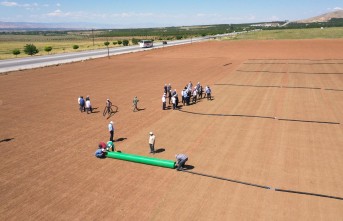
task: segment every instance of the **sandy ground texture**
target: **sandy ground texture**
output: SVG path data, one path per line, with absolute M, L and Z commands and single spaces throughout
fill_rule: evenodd
M 0 75 L 0 220 L 343 220 L 343 201 L 339 199 L 275 191 L 279 189 L 299 191 L 339 197 L 343 196 L 343 40 L 295 40 L 291 41 L 216 41 L 192 44 L 81 62 Z M 124 152 L 149 156 L 148 134 L 152 130 L 156 135 L 156 148 L 160 151 L 152 157 L 173 160 L 176 153 L 184 153 L 189 156 L 188 171 L 270 187 L 271 189 L 257 187 L 169 169 L 111 159 L 98 159 L 93 156 L 99 142 L 109 140 L 107 126 L 110 120 L 115 121 L 115 148 Z M 161 98 L 164 84 L 170 84 L 179 92 L 190 81 L 212 86 L 214 100 L 201 99 L 197 104 L 180 107 L 180 111 L 162 110 Z M 78 111 L 77 99 L 79 95 L 90 96 L 95 113 L 89 114 Z M 110 98 L 118 111 L 109 118 L 103 117 L 102 113 L 106 99 Z M 140 112 L 132 112 L 132 98 L 138 95 Z

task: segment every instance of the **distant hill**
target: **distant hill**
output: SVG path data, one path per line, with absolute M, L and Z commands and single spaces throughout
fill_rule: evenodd
M 308 23 L 323 22 L 327 22 L 334 18 L 343 18 L 343 10 L 339 10 L 332 12 L 323 14 L 319 16 L 314 17 L 302 20 L 295 21 L 295 23 Z

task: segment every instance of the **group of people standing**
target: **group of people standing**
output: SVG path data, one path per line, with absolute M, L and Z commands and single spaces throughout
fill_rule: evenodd
M 82 112 L 87 112 L 87 114 L 92 113 L 93 109 L 91 104 L 89 96 L 87 96 L 85 100 L 83 97 L 84 96 L 79 96 L 78 101 L 79 106 L 79 110 Z
M 199 81 L 193 88 L 193 85 L 191 81 L 184 87 L 184 88 L 181 92 L 182 103 L 185 107 L 185 105 L 190 105 L 191 103 L 195 104 L 198 100 L 199 99 L 203 98 L 203 93 L 205 98 L 207 97 L 208 100 L 212 100 L 212 95 L 211 97 L 212 91 L 211 89 L 207 84 L 204 90 L 203 86 L 202 86 Z M 162 108 L 164 111 L 167 107 L 167 97 L 168 99 L 168 104 L 172 103 L 173 107 L 173 111 L 174 110 L 178 108 L 179 100 L 179 98 L 175 88 L 173 91 L 170 83 L 164 85 L 164 93 L 162 97 Z
M 163 110 L 167 109 L 167 106 L 166 101 L 168 97 L 168 106 L 171 102 L 174 110 L 178 108 L 179 98 L 175 88 L 173 92 L 172 89 L 172 87 L 170 83 L 167 85 L 166 83 L 164 86 L 164 93 L 162 97 L 162 108 Z
M 108 130 L 110 135 L 108 143 L 102 142 L 98 143 L 98 149 L 96 150 L 95 155 L 98 158 L 105 158 L 108 151 L 115 152 L 114 137 L 114 133 L 115 129 L 113 120 L 108 123 Z M 165 86 L 164 95 L 162 99 L 164 103 L 163 108 L 164 110 L 166 107 L 166 95 L 168 94 L 169 101 L 168 102 L 173 104 L 173 109 L 177 109 L 179 101 L 178 96 L 176 89 L 173 92 L 170 84 Z M 92 113 L 93 108 L 92 107 L 89 96 L 88 96 L 84 100 L 83 96 L 79 96 L 78 101 L 80 111 L 83 112 Z M 188 158 L 186 155 L 182 154 L 175 155 L 176 160 L 176 164 L 177 170 L 182 170 Z M 155 145 L 155 140 L 156 138 L 153 132 L 149 132 L 149 142 L 150 154 L 156 154 Z M 139 101 L 136 95 L 133 100 L 133 111 L 139 111 L 139 108 L 137 106 Z M 111 108 L 112 103 L 108 98 L 106 101 L 106 108 L 109 113 Z M 184 101 L 184 97 L 183 95 L 186 88 L 182 92 L 182 97 Z M 198 97 L 198 93 L 194 95 Z M 185 91 L 188 93 L 188 90 Z M 196 97 L 195 100 L 196 103 Z

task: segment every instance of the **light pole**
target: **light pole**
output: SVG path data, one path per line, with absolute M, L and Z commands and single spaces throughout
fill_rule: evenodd
M 94 33 L 93 32 L 94 30 L 92 28 L 92 34 L 93 44 L 93 48 L 94 46 Z

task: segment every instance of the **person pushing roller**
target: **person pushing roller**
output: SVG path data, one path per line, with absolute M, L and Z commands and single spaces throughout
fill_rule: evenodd
M 177 168 L 175 168 L 179 171 L 180 171 L 184 169 L 185 163 L 188 159 L 188 158 L 189 157 L 184 154 L 176 154 L 175 156 L 176 160 L 176 164 Z

